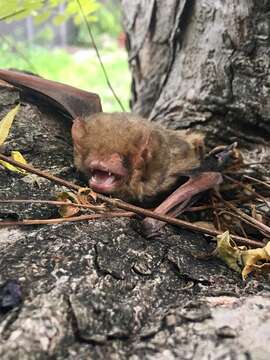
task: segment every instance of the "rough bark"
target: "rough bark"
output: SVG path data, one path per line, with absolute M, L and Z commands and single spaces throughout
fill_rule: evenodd
M 202 130 L 208 135 L 208 142 L 212 144 L 232 142 L 236 140 L 242 145 L 255 147 L 261 151 L 266 147 L 270 133 L 270 105 L 269 86 L 270 50 L 269 46 L 270 30 L 269 24 L 270 2 L 266 0 L 259 1 L 251 0 L 232 0 L 228 1 L 214 0 L 189 1 L 185 0 L 165 0 L 137 1 L 122 0 L 122 4 L 130 65 L 132 72 L 132 110 L 174 129 L 195 127 Z

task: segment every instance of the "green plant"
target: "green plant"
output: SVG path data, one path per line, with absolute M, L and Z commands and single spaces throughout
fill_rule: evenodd
M 48 1 L 40 0 L 11 0 L 7 1 L 1 1 L 0 8 L 0 20 L 9 21 L 21 20 L 31 15 L 34 16 L 35 23 L 39 24 L 51 18 L 54 24 L 58 25 L 72 18 L 75 24 L 80 24 L 82 21 L 79 9 L 82 8 L 85 15 L 89 21 L 93 20 L 95 12 L 100 6 L 97 0 L 46 0 Z M 55 12 L 55 9 L 59 9 L 61 4 L 63 5 L 62 12 Z

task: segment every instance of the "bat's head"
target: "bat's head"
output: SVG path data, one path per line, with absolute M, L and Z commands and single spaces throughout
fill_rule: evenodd
M 99 113 L 89 117 L 88 119 L 76 119 L 73 124 L 72 131 L 72 135 L 74 146 L 74 161 L 76 168 L 87 177 L 89 186 L 95 191 L 107 194 L 113 194 L 120 197 L 135 200 L 137 190 L 132 188 L 132 184 L 136 184 L 136 180 L 143 170 L 149 153 L 147 143 L 149 136 L 149 131 L 143 122 L 132 120 L 132 115 L 123 113 L 105 114 L 107 113 Z

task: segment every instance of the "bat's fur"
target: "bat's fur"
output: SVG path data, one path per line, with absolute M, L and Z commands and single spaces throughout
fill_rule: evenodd
M 75 121 L 72 132 L 74 144 L 74 154 L 75 166 L 82 172 L 87 174 L 87 167 L 91 158 L 93 158 L 103 161 L 109 161 L 118 154 L 116 162 L 122 161 L 122 164 L 114 164 L 120 167 L 125 167 L 129 170 L 125 180 L 113 193 L 113 195 L 126 200 L 138 202 L 153 198 L 160 193 L 167 193 L 175 186 L 181 175 L 185 175 L 191 169 L 199 164 L 199 159 L 196 149 L 196 141 L 202 137 L 197 134 L 190 134 L 185 131 L 177 131 L 169 130 L 148 121 L 136 115 L 128 113 L 98 113 L 87 117 L 84 121 L 80 120 Z

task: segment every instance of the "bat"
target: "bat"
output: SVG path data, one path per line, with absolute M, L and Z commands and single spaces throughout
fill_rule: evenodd
M 139 116 L 131 113 L 103 113 L 98 95 L 77 89 L 73 87 L 31 75 L 9 70 L 0 70 L 0 78 L 30 94 L 45 100 L 73 120 L 71 132 L 73 141 L 75 166 L 87 179 L 90 188 L 97 192 L 115 196 L 129 202 L 146 205 L 163 200 L 155 210 L 156 213 L 178 216 L 185 206 L 195 195 L 214 187 L 222 182 L 222 177 L 218 167 L 214 164 L 202 166 L 202 161 L 199 150 L 203 143 L 203 135 L 194 132 L 170 130 L 146 120 Z M 152 234 L 161 227 L 164 223 L 147 218 L 142 222 L 148 234 Z M 182 182 L 188 178 L 188 182 Z

